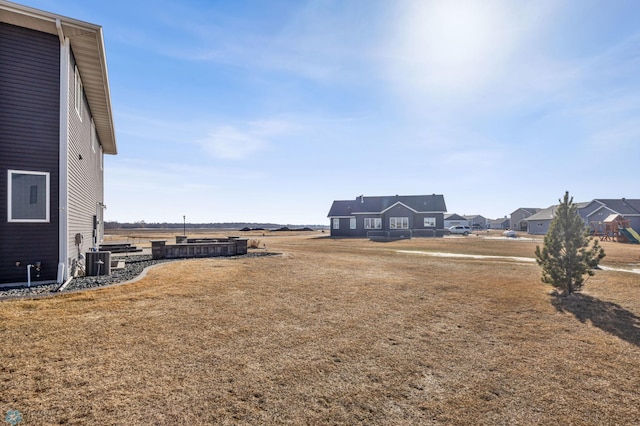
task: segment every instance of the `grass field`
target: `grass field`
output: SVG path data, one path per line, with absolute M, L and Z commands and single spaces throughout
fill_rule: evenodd
M 491 239 L 476 236 L 377 243 L 364 240 L 325 238 L 322 233 L 251 233 L 278 256 L 191 260 L 162 264 L 150 270 L 144 278 L 132 284 L 49 298 L 0 302 L 0 415 L 18 409 L 24 424 L 518 424 L 639 424 L 640 412 L 640 274 L 600 270 L 588 280 L 582 295 L 560 300 L 549 295 L 551 288 L 540 282 L 540 270 L 536 263 L 498 258 L 484 259 L 435 257 L 424 253 L 435 252 L 530 257 L 539 241 Z M 607 255 L 602 264 L 623 268 L 639 268 L 640 246 L 604 242 Z M 144 234 L 137 243 L 146 244 L 144 238 L 172 237 L 168 234 Z

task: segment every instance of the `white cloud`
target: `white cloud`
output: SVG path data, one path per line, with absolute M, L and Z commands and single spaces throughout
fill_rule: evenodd
M 206 137 L 196 142 L 203 148 L 203 150 L 214 158 L 234 160 L 246 159 L 273 146 L 277 138 L 284 137 L 296 130 L 298 126 L 291 122 L 275 119 L 270 120 L 261 120 L 244 123 L 239 126 L 225 125 L 218 126 L 209 132 Z
M 267 146 L 267 142 L 261 138 L 250 132 L 244 132 L 230 126 L 221 126 L 209 133 L 206 138 L 199 142 L 205 151 L 214 157 L 224 159 L 243 159 L 263 149 Z

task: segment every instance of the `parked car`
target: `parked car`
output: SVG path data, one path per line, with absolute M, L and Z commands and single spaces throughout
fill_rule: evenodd
M 516 232 L 513 230 L 507 230 L 503 232 L 503 235 L 508 238 L 517 238 Z
M 452 226 L 448 228 L 450 234 L 459 234 L 467 236 L 471 233 L 471 228 L 468 226 L 456 225 L 458 226 Z

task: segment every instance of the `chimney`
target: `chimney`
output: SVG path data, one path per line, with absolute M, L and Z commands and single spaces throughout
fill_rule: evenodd
M 363 203 L 364 203 L 364 195 L 361 195 L 360 198 L 360 202 Z

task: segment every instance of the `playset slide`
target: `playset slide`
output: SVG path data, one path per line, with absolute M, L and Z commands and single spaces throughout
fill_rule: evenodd
M 636 244 L 640 244 L 640 236 L 634 229 L 630 228 L 620 228 L 620 230 L 625 237 L 632 243 Z

